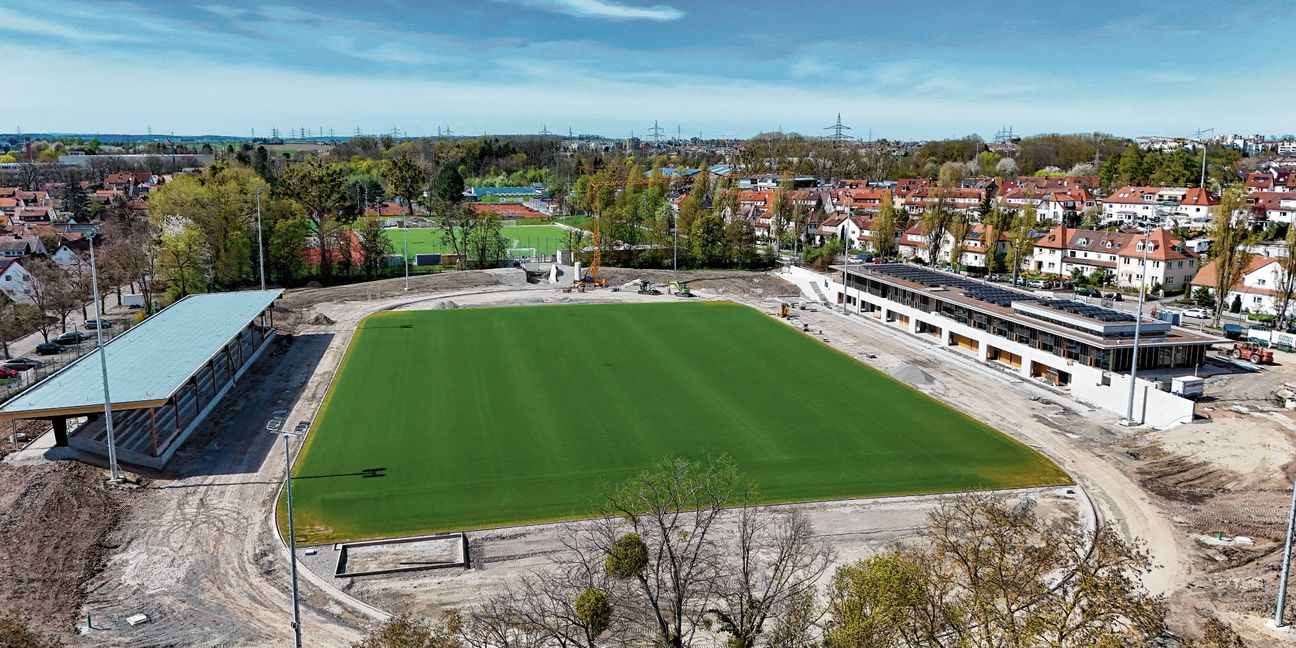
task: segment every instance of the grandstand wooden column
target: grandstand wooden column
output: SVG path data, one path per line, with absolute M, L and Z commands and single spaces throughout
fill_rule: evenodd
M 150 438 L 152 453 L 154 456 L 158 456 L 157 416 L 156 418 L 157 407 L 149 408 Z
M 56 447 L 64 447 L 68 446 L 68 437 L 67 420 L 65 417 L 51 418 L 54 434 Z

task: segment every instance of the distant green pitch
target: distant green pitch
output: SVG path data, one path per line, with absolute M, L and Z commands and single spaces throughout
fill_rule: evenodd
M 759 487 L 763 501 L 782 502 L 1047 485 L 1071 481 L 1058 467 L 1022 444 L 756 310 L 738 304 L 669 302 L 657 304 L 548 306 L 383 313 L 366 318 L 358 330 L 295 471 L 294 488 L 298 533 L 315 542 L 467 529 L 580 517 L 589 514 L 603 487 L 616 484 L 667 455 L 728 454 Z
M 563 229 L 549 225 L 529 225 L 527 226 L 506 226 L 501 228 L 501 235 L 510 241 L 510 247 L 519 248 L 535 248 L 539 254 L 553 255 L 563 244 Z M 437 253 L 452 253 L 452 248 L 443 242 L 443 230 L 436 228 L 410 228 L 409 233 L 409 251 L 410 255 Z M 385 229 L 384 233 L 392 244 L 394 253 L 401 254 L 404 249 L 404 232 L 399 229 Z

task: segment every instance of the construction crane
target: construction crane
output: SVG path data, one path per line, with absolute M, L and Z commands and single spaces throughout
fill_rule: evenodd
M 1214 132 L 1214 128 L 1207 129 L 1197 129 L 1195 137 L 1169 136 L 1138 136 L 1137 139 L 1147 142 L 1151 145 L 1160 142 L 1169 142 L 1179 147 L 1183 147 L 1187 144 L 1199 145 L 1202 149 L 1202 153 L 1200 187 L 1205 188 L 1207 161 L 1207 143 L 1204 138 L 1205 134 Z
M 601 197 L 603 187 L 610 187 L 623 191 L 629 187 L 645 186 L 651 184 L 651 178 L 627 178 L 623 180 L 609 181 L 598 181 L 590 183 L 590 190 L 595 192 L 596 201 L 594 207 L 594 225 L 592 235 L 593 251 L 589 268 L 589 277 L 593 285 L 597 286 L 601 285 L 599 272 L 601 267 L 601 213 L 603 209 Z

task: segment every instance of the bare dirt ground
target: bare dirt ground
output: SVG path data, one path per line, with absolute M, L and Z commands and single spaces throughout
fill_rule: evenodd
M 129 500 L 130 493 L 105 486 L 105 474 L 98 468 L 71 462 L 33 466 L 0 465 L 0 511 L 4 512 L 0 520 L 0 610 L 27 618 L 38 631 L 66 638 L 73 636 L 79 608 L 86 597 L 84 584 L 103 568 L 105 558 L 114 548 L 108 534 L 119 518 L 124 501 Z

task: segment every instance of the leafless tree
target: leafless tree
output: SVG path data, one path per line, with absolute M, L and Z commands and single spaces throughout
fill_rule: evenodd
M 770 509 L 745 506 L 736 511 L 738 535 L 731 562 L 720 581 L 714 604 L 709 610 L 719 630 L 730 636 L 730 648 L 754 648 L 769 619 L 792 610 L 808 595 L 813 597 L 815 583 L 831 563 L 832 554 L 828 547 L 815 538 L 812 526 L 805 514 L 798 510 L 776 512 Z

